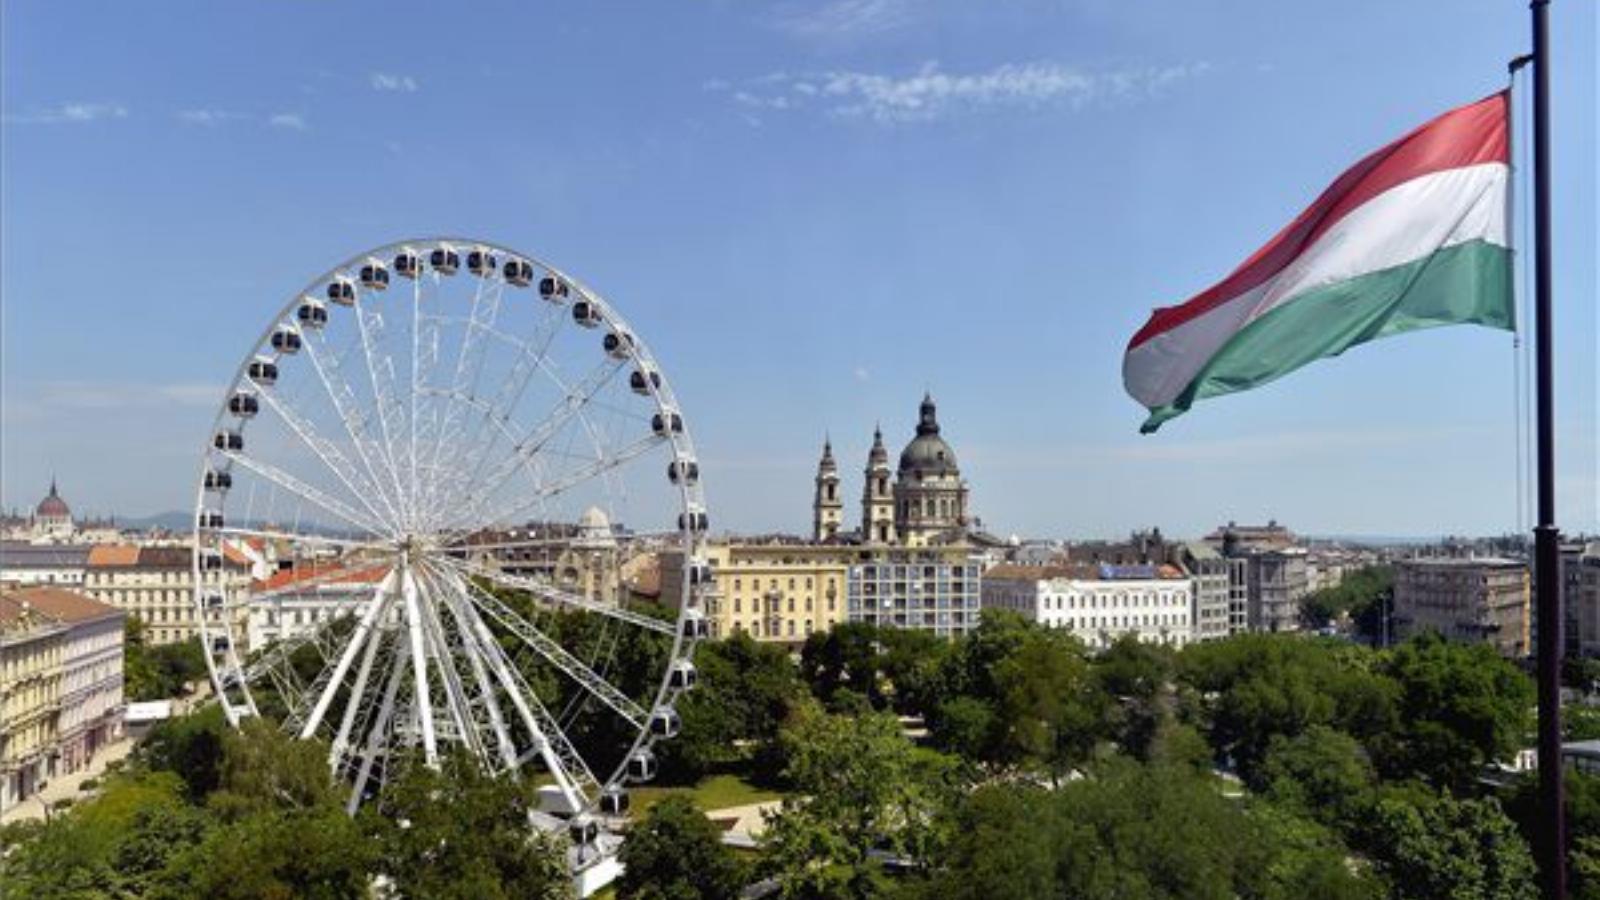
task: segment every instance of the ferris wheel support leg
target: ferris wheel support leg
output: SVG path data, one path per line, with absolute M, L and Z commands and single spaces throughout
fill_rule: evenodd
M 447 576 L 439 575 L 434 580 L 445 588 L 441 596 L 455 621 L 466 651 L 481 700 L 490 721 L 502 762 L 507 772 L 516 774 L 517 758 L 515 746 L 506 727 L 504 717 L 494 693 L 494 684 L 482 659 L 489 651 L 482 645 L 470 619 L 461 608 L 467 601 L 459 592 L 457 584 Z
M 447 710 L 462 742 L 477 756 L 484 756 L 484 742 L 470 711 L 460 673 L 454 662 L 461 653 L 449 643 L 450 638 L 438 613 L 438 602 L 419 603 L 423 615 L 424 635 L 435 650 L 438 673 L 443 687 Z M 436 594 L 437 589 L 421 569 L 422 575 L 421 581 L 426 581 L 429 596 Z
M 367 647 L 357 674 L 357 678 L 342 718 L 340 727 L 329 753 L 329 766 L 337 771 L 338 765 L 349 743 L 349 736 L 358 712 L 362 705 L 359 701 L 364 696 L 372 668 L 382 641 L 382 634 L 375 633 L 367 640 Z
M 359 806 L 376 757 L 380 750 L 380 746 L 389 729 L 398 693 L 408 663 L 409 645 L 400 642 L 393 664 L 381 706 L 368 734 L 365 751 L 346 807 L 348 814 L 354 815 Z
M 535 743 L 542 758 L 568 803 L 574 808 L 582 807 L 582 797 L 565 765 L 556 752 L 551 740 L 544 732 L 511 672 L 501 649 L 481 618 L 468 606 L 465 611 L 471 620 L 481 645 L 488 651 L 488 661 L 492 670 L 502 685 Z
M 427 661 L 417 584 L 408 564 L 404 564 L 400 575 L 402 596 L 404 600 L 414 678 L 414 692 L 416 699 L 416 713 L 422 737 L 425 763 L 431 768 L 438 768 L 438 755 L 427 669 Z
M 358 624 L 350 641 L 341 655 L 331 676 L 299 735 L 302 740 L 312 736 L 338 692 L 349 669 L 371 632 L 374 623 L 385 608 L 394 588 L 395 573 L 391 572 L 380 586 Z

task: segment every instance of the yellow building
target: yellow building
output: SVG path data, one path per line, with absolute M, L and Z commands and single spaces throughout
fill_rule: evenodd
M 857 547 L 775 541 L 713 544 L 707 547 L 705 562 L 710 566 L 714 591 L 705 608 L 711 637 L 722 637 L 743 631 L 759 641 L 799 645 L 813 632 L 824 631 L 845 620 L 847 571 Z M 683 595 L 681 551 L 661 555 L 662 601 L 675 605 Z
M 60 707 L 60 695 L 66 626 L 12 596 L 0 596 L 0 813 L 36 792 L 50 775 Z
M 83 591 L 94 599 L 110 605 L 141 621 L 146 627 L 146 640 L 153 644 L 181 642 L 199 635 L 193 591 L 192 551 L 187 547 L 165 546 L 96 545 L 90 550 Z M 248 610 L 241 599 L 249 587 L 251 560 L 233 546 L 226 546 L 219 569 L 202 572 L 202 583 L 207 593 L 219 597 L 218 608 L 233 610 L 242 622 Z

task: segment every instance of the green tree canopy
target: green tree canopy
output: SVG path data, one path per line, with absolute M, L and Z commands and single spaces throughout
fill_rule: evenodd
M 619 856 L 625 870 L 616 885 L 617 896 L 623 900 L 720 900 L 736 896 L 746 881 L 746 868 L 720 840 L 720 832 L 689 799 L 673 796 L 655 804 L 644 818 L 630 829 Z

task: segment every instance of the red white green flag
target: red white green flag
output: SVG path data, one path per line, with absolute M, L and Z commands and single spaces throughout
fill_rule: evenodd
M 1444 114 L 1368 156 L 1340 176 L 1315 202 L 1225 279 L 1179 306 L 1157 309 L 1130 341 L 1123 363 L 1124 386 L 1151 414 L 1140 430 L 1148 434 L 1201 399 L 1257 387 L 1311 362 L 1378 338 L 1434 326 L 1467 323 L 1513 329 L 1512 260 L 1508 242 L 1509 96 L 1502 92 Z

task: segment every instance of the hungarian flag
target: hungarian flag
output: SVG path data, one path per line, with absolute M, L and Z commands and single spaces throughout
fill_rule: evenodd
M 1151 414 L 1140 430 L 1148 434 L 1201 399 L 1257 387 L 1320 358 L 1334 356 L 1357 344 L 1408 331 L 1460 322 L 1513 329 L 1512 261 L 1508 243 L 1509 95 L 1504 91 L 1444 114 L 1368 156 L 1344 173 L 1308 208 L 1226 278 L 1179 306 L 1157 309 L 1129 343 L 1122 365 L 1125 387 Z

